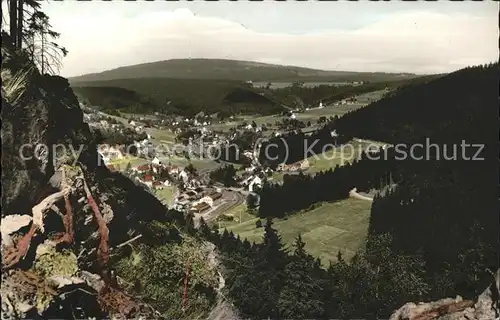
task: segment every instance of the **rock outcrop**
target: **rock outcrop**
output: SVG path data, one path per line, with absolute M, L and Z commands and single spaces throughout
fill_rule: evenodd
M 414 303 L 408 303 L 393 313 L 389 320 L 491 320 L 498 319 L 500 310 L 499 306 L 500 284 L 500 269 L 498 269 L 491 284 L 479 296 L 475 302 L 470 300 L 464 300 L 459 296 L 455 299 L 448 298 L 433 302 L 416 304 Z
M 95 138 L 84 120 L 78 101 L 66 79 L 55 76 L 41 75 L 22 54 L 11 51 L 2 44 L 2 262 L 2 318 L 69 318 L 104 317 L 123 318 L 137 317 L 158 318 L 154 310 L 120 288 L 109 262 L 120 250 L 120 244 L 131 239 L 147 242 L 155 236 L 148 224 L 154 220 L 166 223 L 167 209 L 152 195 L 118 173 L 112 173 L 99 163 Z M 172 227 L 170 236 L 176 237 L 176 229 Z

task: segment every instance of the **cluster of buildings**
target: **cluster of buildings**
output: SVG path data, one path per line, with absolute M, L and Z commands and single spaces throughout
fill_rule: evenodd
M 207 188 L 199 186 L 201 187 L 187 189 L 179 195 L 174 199 L 174 204 L 173 209 L 183 212 L 201 213 L 210 209 L 216 206 L 222 202 L 222 193 L 220 189 Z
M 117 121 L 108 115 L 104 113 L 82 105 L 81 103 L 80 105 L 82 109 L 84 121 L 89 124 L 89 127 L 105 131 L 111 130 L 123 133 L 126 128 L 124 124 Z
M 288 165 L 283 163 L 278 165 L 277 170 L 279 172 L 298 172 L 307 170 L 310 166 L 309 160 L 307 159 L 303 159 L 305 160 L 301 161 L 291 164 Z

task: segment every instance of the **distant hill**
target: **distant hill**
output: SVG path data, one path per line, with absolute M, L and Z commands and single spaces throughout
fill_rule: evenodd
M 378 73 L 318 70 L 293 66 L 286 66 L 246 61 L 215 59 L 174 59 L 120 67 L 115 69 L 70 78 L 70 83 L 82 82 L 140 78 L 198 79 L 212 79 L 246 81 L 282 81 L 286 82 L 303 81 L 330 81 L 334 82 L 355 81 L 388 81 L 412 78 L 417 75 L 405 73 Z
M 218 80 L 142 78 L 140 79 L 119 79 L 115 80 L 73 83 L 72 87 L 75 93 L 92 104 L 107 110 L 115 109 L 120 111 L 134 113 L 149 113 L 156 111 L 191 116 L 201 111 L 208 113 L 223 112 L 227 114 L 260 114 L 264 115 L 277 113 L 283 110 L 281 104 L 268 94 L 263 95 L 262 90 L 252 88 L 242 82 Z

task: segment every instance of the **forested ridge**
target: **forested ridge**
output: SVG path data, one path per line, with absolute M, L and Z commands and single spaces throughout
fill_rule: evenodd
M 388 256 L 371 266 L 377 268 L 404 260 L 407 266 L 386 270 L 385 285 L 390 286 L 390 279 L 399 277 L 403 272 L 417 272 L 415 279 L 419 281 L 417 299 L 429 300 L 458 295 L 471 298 L 478 294 L 478 289 L 487 285 L 490 277 L 485 269 L 496 270 L 498 266 L 499 229 L 497 176 L 498 172 L 496 135 L 498 104 L 498 63 L 467 68 L 428 83 L 405 87 L 386 98 L 336 120 L 334 128 L 345 135 L 400 144 L 386 149 L 348 165 L 311 176 L 302 175 L 285 177 L 283 185 L 267 185 L 262 189 L 259 215 L 263 217 L 283 217 L 322 201 L 336 201 L 347 197 L 349 189 L 356 186 L 361 190 L 371 188 L 382 189 L 375 197 L 372 207 L 366 253 L 371 259 L 355 257 L 348 263 L 336 263 L 328 270 L 342 270 L 340 278 L 348 298 L 344 296 L 339 300 L 352 299 L 351 306 L 336 306 L 329 317 L 356 316 L 367 316 L 378 302 L 374 291 L 379 290 L 374 279 L 360 271 L 359 261 L 373 261 L 380 252 L 380 242 Z M 411 301 L 410 292 L 402 293 L 392 286 L 384 300 L 386 311 L 397 306 L 397 300 Z M 358 287 L 344 283 L 355 278 L 367 287 L 360 292 Z M 424 147 L 414 149 L 413 159 L 409 153 L 410 148 L 420 142 Z M 374 293 L 368 300 L 364 295 L 365 291 Z M 436 143 L 435 147 L 426 148 L 425 143 Z M 401 150 L 408 152 L 406 158 Z
M 428 138 L 436 142 L 449 141 L 455 141 L 461 138 L 469 140 L 480 138 L 496 139 L 497 124 L 493 121 L 498 115 L 499 62 L 486 65 L 465 68 L 445 76 L 423 83 L 416 82 L 406 86 L 401 87 L 384 98 L 362 108 L 347 113 L 337 122 L 336 127 L 339 132 L 361 138 L 365 138 L 394 144 L 399 143 L 413 143 Z

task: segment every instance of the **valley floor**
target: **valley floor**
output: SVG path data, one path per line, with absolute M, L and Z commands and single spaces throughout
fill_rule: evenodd
M 315 208 L 294 214 L 284 219 L 274 219 L 274 226 L 282 237 L 284 243 L 288 245 L 290 249 L 295 237 L 300 233 L 306 245 L 306 249 L 314 256 L 319 257 L 326 268 L 330 261 L 336 261 L 338 251 L 341 251 L 344 257 L 349 258 L 359 249 L 363 247 L 366 239 L 368 229 L 371 206 L 372 202 L 360 199 L 351 198 L 336 202 L 320 204 Z M 225 227 L 243 239 L 247 239 L 251 242 L 261 242 L 263 238 L 264 228 L 256 228 L 256 222 L 259 218 L 248 213 L 244 204 L 227 213 L 239 218 L 241 213 L 241 222 L 221 223 L 221 227 Z

